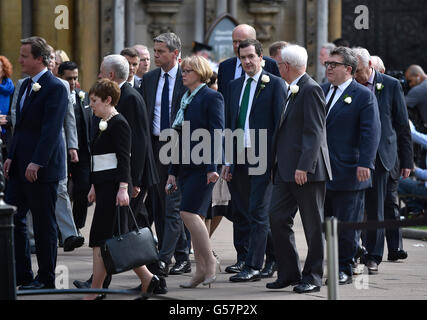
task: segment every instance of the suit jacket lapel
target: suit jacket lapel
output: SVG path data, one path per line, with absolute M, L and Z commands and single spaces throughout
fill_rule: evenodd
M 326 121 L 327 119 L 327 123 L 331 123 L 341 111 L 348 107 L 348 104 L 344 102 L 344 97 L 347 95 L 351 97 L 352 97 L 353 93 L 355 89 L 355 81 L 354 79 L 351 83 L 342 94 L 337 101 L 332 107 L 332 108 L 327 116 Z
M 292 92 L 287 106 L 287 108 L 285 104 L 285 110 L 280 122 L 279 127 L 280 128 L 285 120 L 291 109 L 291 105 L 292 107 L 294 103 L 295 98 L 296 100 L 296 95 L 293 95 Z M 297 84 L 300 88 L 300 92 L 301 91 L 301 87 L 304 85 L 308 78 L 307 79 L 307 74 L 304 74 L 304 76 L 300 78 L 300 79 Z
M 170 120 L 172 125 L 173 122 L 178 111 L 180 107 L 180 103 L 179 98 L 182 91 L 185 90 L 184 85 L 183 87 L 182 76 L 181 68 L 182 67 L 178 66 L 178 70 L 176 76 L 173 94 L 172 99 L 171 111 L 171 115 Z
M 24 104 L 22 108 L 21 119 L 24 117 L 28 109 L 28 107 L 29 105 L 36 96 L 38 93 L 33 91 L 30 94 L 25 100 Z M 41 89 L 39 90 L 42 90 L 47 80 L 50 76 L 51 75 L 50 71 L 48 71 L 43 74 L 43 75 L 38 81 L 39 85 L 40 83 Z M 25 84 L 25 88 L 28 84 L 28 83 L 27 81 Z M 28 81 L 31 81 L 29 78 Z M 20 107 L 20 105 L 17 106 Z
M 150 109 L 149 111 L 150 113 L 150 120 L 154 119 L 154 110 L 156 102 L 156 97 L 158 86 L 159 81 L 161 74 L 161 68 L 158 68 L 154 77 L 153 81 L 150 82 L 151 87 L 152 85 L 151 90 L 147 90 L 146 94 L 147 96 L 147 100 L 146 102 Z
M 16 122 L 18 122 L 20 120 L 22 112 L 21 111 L 21 100 L 25 91 L 25 90 L 28 85 L 28 81 L 31 81 L 31 78 L 28 78 L 22 82 L 19 93 L 15 108 L 16 108 Z

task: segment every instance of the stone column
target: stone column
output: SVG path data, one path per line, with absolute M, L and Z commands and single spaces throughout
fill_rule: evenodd
M 114 26 L 113 33 L 114 31 L 113 52 L 116 54 L 120 53 L 120 52 L 125 46 L 126 25 L 125 22 L 125 0 L 115 0 L 114 7 Z
M 195 32 L 194 37 L 195 41 L 204 43 L 205 31 L 205 23 L 204 19 L 205 15 L 205 1 L 203 0 L 196 0 L 195 5 L 195 17 L 194 22 L 195 22 L 194 26 L 194 30 Z
M 274 28 L 274 18 L 280 11 L 279 5 L 284 2 L 280 0 L 264 2 L 253 0 L 247 0 L 248 4 L 248 12 L 254 16 L 255 21 L 254 26 L 257 31 L 257 39 L 261 42 L 267 47 L 270 43 L 272 39 Z
M 135 0 L 126 0 L 125 20 L 126 30 L 125 46 L 128 47 L 135 45 L 135 41 L 136 35 L 135 27 L 136 23 L 135 18 L 136 7 L 135 4 Z
M 237 21 L 238 9 L 238 0 L 229 0 L 229 11 L 231 16 L 234 17 Z
M 227 0 L 217 0 L 216 2 L 217 4 L 216 9 L 216 13 L 217 17 L 219 17 L 225 13 L 229 12 L 228 11 L 228 9 Z
M 92 85 L 92 84 L 96 82 L 102 57 L 100 55 L 100 30 L 99 26 L 100 8 L 100 4 L 98 0 L 75 0 L 75 21 L 74 44 L 75 60 L 79 67 L 79 81 L 83 90 L 88 91 Z
M 14 72 L 12 77 L 14 81 L 21 78 L 21 69 L 18 62 L 19 52 L 21 45 L 20 40 L 23 38 L 22 33 L 22 26 L 21 21 L 23 21 L 22 16 L 22 9 L 21 1 L 0 0 L 0 50 L 1 54 L 7 57 L 14 66 Z
M 305 47 L 305 20 L 306 22 L 305 16 L 306 18 L 305 6 L 306 0 L 299 0 L 297 1 L 296 2 L 296 40 L 298 44 Z
M 328 0 L 317 0 L 317 34 L 316 65 L 316 79 L 319 83 L 324 77 L 324 68 L 320 64 L 318 58 L 321 46 L 328 41 Z
M 338 38 L 342 38 L 342 0 L 329 0 L 329 41 L 332 41 Z
M 182 4 L 182 0 L 158 1 L 149 0 L 145 1 L 146 7 L 145 11 L 149 17 L 150 15 L 151 21 L 149 24 L 148 31 L 150 38 L 154 38 L 160 34 L 167 32 L 175 32 L 176 20 L 176 16 Z

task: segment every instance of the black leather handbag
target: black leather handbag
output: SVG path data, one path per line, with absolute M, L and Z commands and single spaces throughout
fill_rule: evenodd
M 139 228 L 134 215 L 130 207 L 128 209 L 137 229 L 121 235 L 120 216 L 120 209 L 118 206 L 116 211 L 118 226 L 118 236 L 108 239 L 101 248 L 101 253 L 107 273 L 110 274 L 118 274 L 144 265 L 148 265 L 158 261 L 158 252 L 151 229 L 147 227 L 143 228 Z

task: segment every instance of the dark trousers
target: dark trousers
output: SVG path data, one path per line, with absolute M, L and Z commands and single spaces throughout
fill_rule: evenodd
M 165 144 L 159 141 L 157 137 L 153 137 L 153 149 L 156 161 L 160 182 L 154 190 L 154 221 L 159 240 L 159 258 L 166 263 L 170 264 L 173 255 L 176 261 L 185 261 L 189 260 L 189 249 L 187 245 L 187 240 L 184 229 L 184 225 L 180 215 L 180 207 L 181 195 L 179 189 L 170 195 L 166 195 L 165 188 L 168 177 L 168 172 L 169 166 L 161 164 L 159 157 L 160 148 Z
M 234 245 L 237 252 L 237 261 L 244 261 L 246 265 L 259 270 L 262 268 L 266 248 L 267 236 L 269 228 L 268 209 L 271 197 L 272 186 L 269 180 L 269 175 L 267 174 L 260 176 L 249 176 L 248 171 L 248 166 L 244 165 L 236 165 L 233 174 L 233 178 L 229 185 L 233 207 L 233 235 Z
M 365 201 L 367 221 L 384 221 L 384 206 L 387 190 L 387 184 L 389 173 L 383 166 L 378 157 L 377 158 L 373 175 L 373 187 L 366 190 Z M 364 245 L 368 253 L 366 259 L 375 261 L 377 264 L 381 263 L 384 249 L 384 241 L 385 233 L 384 229 L 378 229 L 374 230 L 367 230 L 365 239 L 364 240 Z
M 364 217 L 364 212 L 365 190 L 355 191 L 333 191 L 329 190 L 326 192 L 325 209 L 325 217 L 336 217 L 341 222 L 362 222 Z M 349 275 L 352 275 L 352 267 L 353 259 L 356 254 L 359 243 L 360 233 L 356 230 L 350 230 L 346 231 L 341 231 L 338 236 L 339 250 L 339 271 L 344 272 Z
M 384 208 L 384 214 L 385 220 L 395 220 L 400 221 L 400 216 L 398 194 L 399 178 L 395 178 L 390 175 L 388 180 L 387 187 L 387 191 L 385 203 Z M 403 245 L 401 229 L 397 228 L 398 229 L 386 229 L 385 234 L 387 244 L 388 252 L 392 251 L 396 251 L 400 249 L 403 249 Z
M 6 202 L 18 206 L 18 211 L 14 218 L 15 230 L 14 228 L 15 251 L 16 267 L 17 285 L 24 284 L 31 282 L 33 278 L 29 240 L 27 231 L 26 217 L 30 209 L 32 214 L 37 261 L 39 267 L 36 280 L 48 286 L 54 286 L 55 282 L 55 272 L 57 256 L 57 226 L 55 214 L 55 207 L 57 196 L 57 190 L 58 182 L 42 183 L 39 182 L 31 183 L 13 178 L 9 180 Z
M 86 220 L 87 216 L 88 202 L 88 195 L 91 186 L 90 181 L 90 156 L 88 155 L 79 154 L 79 163 L 70 163 L 69 169 L 73 185 L 72 188 L 73 212 L 73 216 L 75 224 L 77 229 L 82 229 L 85 225 Z
M 325 182 L 309 182 L 302 186 L 297 185 L 295 182 L 282 182 L 276 174 L 270 209 L 270 222 L 272 233 L 276 260 L 278 264 L 278 279 L 281 281 L 297 281 L 302 280 L 303 282 L 321 286 L 323 273 L 324 244 L 322 228 L 325 194 L 326 190 Z M 307 258 L 302 272 L 301 273 L 299 257 L 296 246 L 293 228 L 295 215 L 298 209 L 300 213 L 308 248 Z

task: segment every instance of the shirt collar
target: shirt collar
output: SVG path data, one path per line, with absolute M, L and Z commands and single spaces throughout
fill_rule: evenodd
M 133 87 L 135 87 L 135 77 L 133 77 L 131 81 L 126 81 Z
M 375 74 L 375 70 L 374 69 L 370 69 L 372 70 L 372 73 L 370 77 L 367 82 L 368 84 L 373 85 L 374 83 Z
M 36 75 L 37 76 L 32 77 L 32 81 L 35 83 L 37 83 L 43 75 L 47 72 L 48 72 L 48 68 L 46 68 L 48 67 L 44 68 L 41 72 Z
M 343 93 L 347 88 L 351 83 L 352 83 L 353 79 L 354 78 L 351 78 L 349 79 L 343 83 L 338 86 L 338 87 Z M 330 90 L 333 90 L 334 86 L 334 85 L 331 84 Z
M 251 77 L 249 77 L 249 75 L 245 73 L 245 82 L 247 82 L 248 78 L 252 78 L 255 82 L 256 83 L 258 82 L 263 70 L 262 67 L 261 69 L 258 73 Z
M 172 69 L 167 72 L 169 77 L 173 79 L 176 79 L 177 74 L 178 70 L 178 62 Z M 166 72 L 162 69 L 161 70 L 161 77 L 163 77 Z
M 301 75 L 290 84 L 289 87 L 295 85 L 297 85 L 300 80 L 305 74 L 304 72 L 302 75 Z
M 237 56 L 236 59 L 237 57 L 236 65 L 237 67 L 241 67 L 242 68 L 241 62 L 239 58 Z

